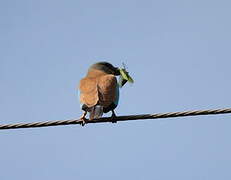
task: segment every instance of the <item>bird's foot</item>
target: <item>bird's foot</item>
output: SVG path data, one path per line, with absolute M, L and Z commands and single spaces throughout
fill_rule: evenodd
M 87 113 L 85 111 L 82 116 L 79 118 L 81 126 L 83 126 L 87 123 L 87 119 L 85 117 Z
M 112 110 L 111 121 L 112 123 L 116 123 L 118 122 L 114 119 L 117 117 L 114 111 L 115 110 Z
M 79 119 L 82 120 L 80 122 L 81 126 L 84 126 L 87 122 L 86 118 Z

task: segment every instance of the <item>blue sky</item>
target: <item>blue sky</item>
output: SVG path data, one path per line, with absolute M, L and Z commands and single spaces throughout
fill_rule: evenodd
M 230 69 L 231 63 L 230 44 L 231 40 L 230 1 L 198 0 L 155 1 L 147 0 L 142 1 L 120 0 L 115 1 L 101 0 L 97 1 L 79 0 L 58 1 L 50 0 L 31 1 L 27 0 L 0 1 L 0 93 L 0 120 L 2 124 L 51 120 L 60 120 L 77 118 L 81 115 L 76 88 L 80 79 L 85 76 L 86 71 L 92 63 L 103 60 L 109 61 L 116 66 L 121 66 L 122 62 L 126 63 L 135 82 L 132 86 L 127 85 L 121 89 L 121 98 L 116 113 L 120 115 L 167 112 L 189 110 L 222 108 L 227 108 L 231 105 L 229 96 L 231 91 L 230 78 L 231 74 Z M 231 179 L 230 171 L 231 161 L 230 125 L 231 127 L 230 114 L 226 115 L 187 117 L 162 120 L 136 121 L 120 122 L 116 124 L 107 123 L 103 124 L 90 124 L 84 127 L 78 126 L 68 126 L 11 130 L 0 131 L 1 152 L 0 179 L 8 180 L 21 179 L 31 179 L 35 180 L 46 179 L 80 179 L 84 180 L 97 179 L 132 179 L 136 180 L 147 179 L 174 179 L 181 180 L 207 179 L 212 180 L 221 179 L 226 180 Z

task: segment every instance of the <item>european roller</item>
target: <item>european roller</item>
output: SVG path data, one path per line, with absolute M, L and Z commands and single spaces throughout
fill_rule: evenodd
M 121 87 L 127 82 L 126 75 L 130 78 L 130 77 L 125 69 L 120 69 L 107 62 L 99 62 L 90 66 L 88 70 L 87 74 L 84 78 L 80 80 L 79 86 L 80 98 L 81 107 L 84 112 L 81 118 L 84 126 L 85 122 L 85 117 L 88 111 L 89 113 L 89 120 L 96 119 L 102 117 L 103 113 L 112 112 L 112 120 L 116 116 L 114 110 L 117 106 L 119 101 L 119 86 L 116 76 L 121 76 L 121 80 L 120 87 Z M 111 122 L 116 122 L 115 120 Z

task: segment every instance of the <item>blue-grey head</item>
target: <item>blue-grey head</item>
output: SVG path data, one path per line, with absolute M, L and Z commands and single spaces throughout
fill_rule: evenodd
M 108 74 L 112 74 L 117 76 L 120 75 L 120 71 L 118 67 L 114 67 L 113 65 L 107 62 L 98 62 L 90 66 L 90 69 L 96 69 L 104 72 Z

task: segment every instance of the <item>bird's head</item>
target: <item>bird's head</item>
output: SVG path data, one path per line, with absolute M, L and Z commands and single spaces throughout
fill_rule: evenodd
M 90 69 L 96 69 L 104 72 L 108 74 L 112 74 L 117 76 L 120 75 L 120 69 L 116 67 L 115 67 L 111 64 L 107 62 L 100 62 L 96 63 L 92 65 L 91 65 Z
M 103 71 L 103 72 L 108 74 L 112 74 L 116 76 L 120 76 L 119 79 L 119 86 L 122 87 L 128 82 L 131 83 L 135 82 L 134 81 L 127 71 L 124 63 L 123 62 L 123 67 L 121 68 L 115 67 L 111 64 L 107 62 L 99 62 L 97 63 L 96 63 L 90 66 L 89 71 L 94 70 L 98 70 Z

